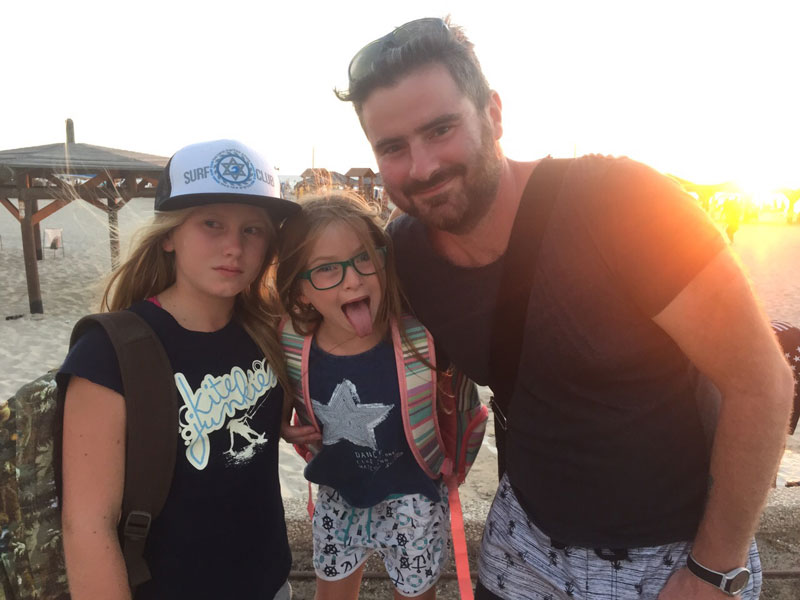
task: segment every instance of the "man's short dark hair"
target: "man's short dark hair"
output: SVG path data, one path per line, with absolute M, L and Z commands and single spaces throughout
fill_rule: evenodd
M 446 68 L 462 93 L 466 95 L 479 110 L 485 108 L 491 95 L 491 90 L 481 68 L 472 44 L 466 36 L 462 27 L 451 24 L 448 18 L 444 20 L 445 25 L 440 29 L 416 36 L 399 47 L 393 47 L 381 52 L 373 62 L 372 68 L 369 74 L 355 81 L 351 79 L 347 91 L 333 90 L 340 100 L 352 102 L 357 114 L 361 119 L 363 104 L 374 90 L 395 85 L 402 78 L 417 69 L 430 64 L 441 64 Z

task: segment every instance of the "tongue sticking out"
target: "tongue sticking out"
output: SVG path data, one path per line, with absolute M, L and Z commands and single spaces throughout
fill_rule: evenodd
M 362 300 L 357 302 L 348 303 L 342 306 L 345 315 L 359 337 L 365 337 L 372 333 L 373 326 L 372 317 L 369 306 L 368 300 Z

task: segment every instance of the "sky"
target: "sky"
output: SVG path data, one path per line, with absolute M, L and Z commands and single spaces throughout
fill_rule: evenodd
M 0 150 L 63 142 L 65 118 L 73 118 L 78 142 L 168 156 L 186 144 L 230 136 L 262 149 L 283 175 L 296 175 L 312 165 L 339 171 L 376 165 L 351 106 L 336 99 L 331 90 L 347 86 L 347 64 L 359 48 L 404 22 L 423 16 L 450 16 L 471 37 L 489 82 L 503 100 L 504 154 L 518 160 L 597 153 L 629 156 L 661 170 L 706 184 L 732 180 L 755 192 L 782 186 L 800 187 L 800 4 L 796 0 L 724 1 L 433 0 L 373 1 L 140 0 L 136 2 L 32 1 L 3 3 L 3 92 L 0 96 Z

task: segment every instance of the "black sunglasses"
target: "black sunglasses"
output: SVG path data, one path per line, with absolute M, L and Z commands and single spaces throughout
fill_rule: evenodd
M 422 18 L 407 23 L 398 27 L 389 33 L 369 43 L 356 53 L 348 66 L 348 75 L 350 84 L 360 81 L 372 73 L 377 60 L 388 51 L 401 48 L 413 39 L 421 36 L 433 34 L 448 30 L 447 22 L 440 18 Z

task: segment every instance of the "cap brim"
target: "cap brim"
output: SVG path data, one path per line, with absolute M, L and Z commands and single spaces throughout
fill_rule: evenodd
M 297 203 L 280 198 L 238 193 L 204 193 L 202 194 L 189 194 L 170 197 L 155 205 L 155 211 L 168 211 L 219 203 L 248 204 L 266 209 L 276 225 L 280 224 L 284 219 L 298 212 L 301 208 Z

